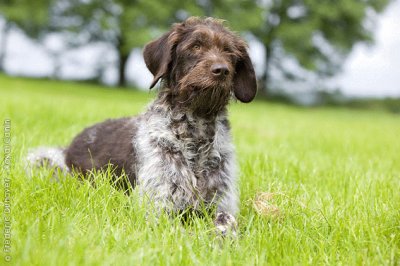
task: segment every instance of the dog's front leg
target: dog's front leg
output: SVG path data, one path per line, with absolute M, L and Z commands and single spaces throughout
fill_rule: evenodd
M 226 212 L 217 212 L 216 217 L 214 221 L 215 227 L 216 225 L 217 232 L 223 236 L 229 235 L 236 236 L 237 224 L 235 217 L 233 215 Z
M 237 228 L 237 222 L 235 217 L 238 211 L 238 191 L 236 185 L 236 166 L 234 154 L 232 150 L 227 153 L 228 155 L 220 170 L 219 176 L 221 180 L 224 180 L 225 185 L 225 189 L 219 192 L 220 196 L 221 195 L 218 201 L 214 223 L 218 232 L 223 236 L 227 235 L 231 235 L 235 236 Z
M 217 208 L 216 214 L 215 218 L 214 223 L 218 232 L 223 236 L 230 235 L 236 236 L 237 224 L 236 220 L 235 215 L 237 211 L 237 197 L 235 193 L 231 191 L 228 191 L 221 200 Z

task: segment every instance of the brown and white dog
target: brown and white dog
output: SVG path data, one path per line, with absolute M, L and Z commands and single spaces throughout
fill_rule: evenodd
M 148 68 L 154 76 L 150 89 L 162 80 L 158 96 L 145 113 L 135 117 L 108 120 L 85 129 L 65 149 L 49 148 L 38 148 L 28 155 L 28 161 L 32 164 L 42 163 L 46 160 L 49 165 L 60 168 L 64 171 L 77 171 L 86 174 L 93 169 L 103 169 L 112 164 L 118 177 L 124 171 L 131 185 L 147 196 L 161 209 L 174 212 L 190 208 L 195 210 L 203 206 L 216 206 L 215 226 L 224 234 L 236 227 L 235 216 L 238 210 L 238 198 L 236 184 L 236 164 L 227 115 L 227 106 L 231 98 L 235 98 L 242 102 L 251 102 L 256 94 L 256 79 L 253 67 L 244 41 L 225 27 L 221 21 L 211 18 L 200 18 L 192 17 L 181 23 L 174 24 L 169 32 L 144 47 L 144 59 Z

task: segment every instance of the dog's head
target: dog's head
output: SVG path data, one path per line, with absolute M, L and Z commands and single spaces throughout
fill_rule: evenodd
M 144 59 L 148 68 L 154 76 L 150 89 L 162 78 L 165 85 L 172 93 L 178 102 L 182 103 L 186 102 L 196 109 L 203 109 L 208 113 L 226 105 L 232 92 L 239 101 L 246 102 L 251 102 L 255 96 L 257 88 L 255 73 L 247 51 L 247 45 L 242 39 L 224 27 L 221 21 L 211 18 L 199 19 L 201 18 L 192 17 L 183 22 L 173 25 L 172 29 L 158 39 L 146 45 L 144 51 Z

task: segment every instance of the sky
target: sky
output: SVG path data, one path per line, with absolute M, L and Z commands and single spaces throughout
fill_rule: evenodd
M 400 0 L 396 0 L 378 17 L 375 34 L 375 45 L 371 47 L 361 44 L 357 44 L 343 65 L 343 71 L 332 80 L 332 84 L 340 88 L 345 95 L 357 97 L 400 97 Z M 12 31 L 7 42 L 6 68 L 8 73 L 15 75 L 47 76 L 54 72 L 54 60 L 43 47 L 31 41 L 18 31 Z M 98 44 L 75 51 L 64 53 L 61 60 L 63 67 L 60 75 L 65 78 L 83 78 L 94 74 L 93 65 L 101 61 L 111 65 L 104 71 L 104 81 L 109 84 L 116 83 L 117 72 L 112 63 L 116 61 L 117 56 L 110 47 L 104 44 Z M 129 80 L 133 81 L 140 87 L 147 88 L 151 82 L 152 78 L 143 61 L 140 50 L 136 49 L 132 54 L 128 63 L 128 72 Z M 257 72 L 259 72 L 263 63 L 259 60 L 262 56 L 263 50 L 257 43 L 250 42 L 250 55 L 254 63 Z M 46 46 L 55 51 L 63 49 L 63 42 L 61 38 L 52 36 L 46 40 Z M 0 20 L 0 28 L 4 22 Z

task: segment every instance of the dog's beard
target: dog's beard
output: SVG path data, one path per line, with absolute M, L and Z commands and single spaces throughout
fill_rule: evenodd
M 195 114 L 208 116 L 217 113 L 225 108 L 229 101 L 231 92 L 232 83 L 230 79 L 220 80 L 208 78 L 206 75 L 187 75 L 179 82 L 179 92 L 177 97 L 178 103 L 190 108 Z
M 178 103 L 188 107 L 196 114 L 201 115 L 210 115 L 215 114 L 224 109 L 228 103 L 230 98 L 232 82 L 226 81 L 217 82 L 219 81 L 206 80 L 206 82 L 202 82 L 197 79 L 188 78 L 180 84 L 179 89 L 178 98 L 177 96 Z

